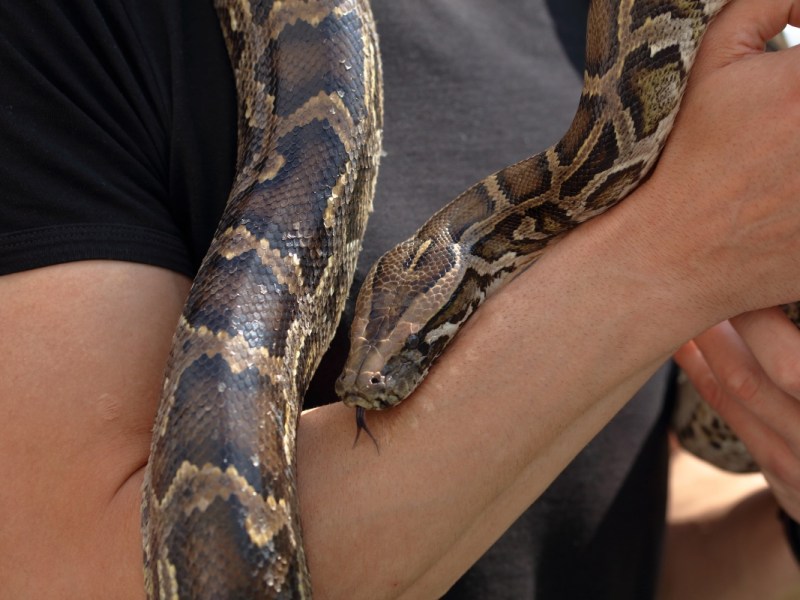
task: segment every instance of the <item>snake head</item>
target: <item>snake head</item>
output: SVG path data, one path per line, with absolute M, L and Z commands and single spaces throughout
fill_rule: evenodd
M 346 405 L 379 410 L 398 404 L 410 394 L 422 380 L 431 366 L 471 311 L 459 306 L 461 296 L 458 292 L 462 277 L 462 253 L 452 240 L 414 237 L 394 248 L 377 261 L 367 276 L 358 298 L 350 336 L 351 349 L 342 374 L 336 384 L 336 391 Z

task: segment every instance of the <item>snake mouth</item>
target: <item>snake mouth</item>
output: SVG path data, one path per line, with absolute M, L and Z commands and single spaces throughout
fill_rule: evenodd
M 391 407 L 399 403 L 400 399 L 391 394 L 383 395 L 372 395 L 364 393 L 354 389 L 348 389 L 341 397 L 343 403 L 347 406 L 362 410 L 382 411 Z
M 417 364 L 403 356 L 398 356 L 391 359 L 382 372 L 364 371 L 358 373 L 352 372 L 346 372 L 337 380 L 336 387 L 337 394 L 341 397 L 345 405 L 352 407 L 359 407 L 369 410 L 378 411 L 387 409 L 399 404 L 413 392 L 421 378 L 420 371 Z
M 341 375 L 337 380 L 335 388 L 337 393 L 346 405 L 371 410 L 382 410 L 399 402 L 392 388 L 393 379 L 384 375 L 387 364 L 386 359 L 380 348 L 373 345 L 365 345 L 350 357 Z
M 335 391 L 345 405 L 349 407 L 357 407 L 368 410 L 382 410 L 388 406 L 382 399 L 382 394 L 376 392 L 374 388 L 364 385 L 362 381 L 366 378 L 373 378 L 372 376 L 363 374 L 351 369 L 345 369 L 336 381 L 335 386 Z
M 424 374 L 424 370 L 420 368 L 424 362 L 424 356 L 416 346 L 409 348 L 405 346 L 406 337 L 391 336 L 376 343 L 368 342 L 365 338 L 359 337 L 352 347 L 341 376 L 337 379 L 335 389 L 337 394 L 348 407 L 361 407 L 368 410 L 384 410 L 400 403 L 414 390 Z

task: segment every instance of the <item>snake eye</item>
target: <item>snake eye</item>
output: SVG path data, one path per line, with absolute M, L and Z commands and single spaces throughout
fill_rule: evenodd
M 415 349 L 419 346 L 420 340 L 419 335 L 415 334 L 410 334 L 407 339 L 406 347 L 410 349 Z

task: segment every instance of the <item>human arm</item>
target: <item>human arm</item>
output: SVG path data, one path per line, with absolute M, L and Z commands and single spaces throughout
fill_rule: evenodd
M 700 65 L 700 84 L 693 87 L 666 154 L 649 184 L 608 215 L 586 226 L 555 248 L 543 261 L 481 310 L 472 326 L 507 316 L 508 337 L 467 338 L 471 329 L 462 332 L 460 342 L 482 349 L 479 357 L 456 355 L 463 372 L 451 371 L 459 386 L 432 390 L 430 384 L 419 393 L 450 392 L 454 399 L 438 398 L 423 412 L 426 428 L 440 408 L 442 420 L 471 440 L 470 422 L 457 420 L 460 409 L 480 424 L 478 434 L 501 442 L 504 449 L 515 440 L 509 429 L 519 427 L 540 444 L 520 463 L 537 471 L 527 479 L 521 466 L 511 477 L 519 484 L 489 484 L 489 494 L 500 488 L 493 507 L 509 507 L 514 492 L 531 494 L 511 510 L 512 515 L 536 496 L 565 458 L 557 453 L 578 440 L 581 424 L 592 430 L 620 405 L 610 390 L 623 390 L 625 377 L 636 377 L 636 368 L 646 368 L 657 344 L 663 349 L 714 313 L 719 317 L 792 299 L 796 293 L 787 289 L 798 260 L 791 256 L 796 243 L 796 224 L 790 222 L 795 207 L 778 208 L 779 198 L 794 198 L 798 184 L 792 160 L 795 141 L 790 139 L 782 157 L 774 157 L 773 138 L 797 125 L 796 66 L 789 55 L 767 58 L 760 53 L 764 41 L 798 13 L 790 3 L 772 4 L 767 14 L 761 4 L 738 2 L 723 14 Z M 371 514 L 380 515 L 374 529 L 387 538 L 374 553 L 352 558 L 352 571 L 335 573 L 341 579 L 354 572 L 354 588 L 366 572 L 390 569 L 409 556 L 420 556 L 425 533 L 440 524 L 441 507 L 427 507 L 434 521 L 418 528 L 394 524 L 387 516 L 402 514 L 394 504 L 375 507 L 350 499 L 351 506 L 368 507 L 361 520 L 368 522 Z M 406 469 L 428 482 L 425 463 L 438 453 L 425 454 L 431 438 L 452 440 L 441 433 L 446 425 L 431 425 L 428 436 L 415 443 L 425 448 L 417 461 L 391 463 L 384 448 L 385 477 L 396 478 Z M 480 383 L 497 371 L 531 374 L 522 385 L 536 384 L 517 399 L 490 385 Z M 353 480 L 326 469 L 326 474 L 354 496 L 371 485 L 376 497 L 393 497 L 376 489 L 365 468 L 351 459 Z M 482 483 L 505 472 L 494 463 L 482 474 L 471 461 L 464 468 Z M 469 522 L 499 527 L 490 509 L 460 526 L 469 531 Z M 485 399 L 501 397 L 512 409 L 498 417 L 499 405 Z M 407 597 L 428 597 L 427 588 L 412 587 Z M 456 495 L 442 495 L 467 502 L 463 485 L 455 485 Z M 469 456 L 469 448 L 448 446 L 442 451 Z M 776 87 L 775 105 L 765 107 L 763 97 Z M 402 581 L 404 563 L 388 576 Z M 428 557 L 422 556 L 422 570 L 436 564 Z M 455 543 L 443 555 L 458 559 Z M 537 382 L 535 369 L 554 379 Z M 567 364 L 572 382 L 559 379 Z M 536 407 L 524 398 L 548 398 Z M 482 498 L 469 499 L 470 506 L 483 507 Z M 432 377 L 437 378 L 449 360 L 447 356 Z M 515 350 L 510 358 L 497 354 L 510 347 Z M 312 527 L 312 573 L 316 572 Z M 442 563 L 426 573 L 433 579 Z M 414 437 L 413 422 L 403 434 Z M 500 421 L 493 431 L 489 426 L 494 417 Z M 761 294 L 779 292 L 770 301 Z M 400 427 L 392 420 L 390 436 Z M 414 543 L 405 539 L 421 531 Z M 633 370 L 613 373 L 615 367 Z
M 414 401 L 402 409 L 372 419 L 383 448 L 380 458 L 364 448 L 351 452 L 353 414 L 336 406 L 303 415 L 300 440 L 301 500 L 317 596 L 347 596 L 351 589 L 371 598 L 394 595 L 396 582 L 409 598 L 427 597 L 441 591 L 551 480 L 676 345 L 712 323 L 737 312 L 797 296 L 800 290 L 787 288 L 797 278 L 788 264 L 769 264 L 789 281 L 785 290 L 772 279 L 760 295 L 750 289 L 761 274 L 754 263 L 739 260 L 760 241 L 751 233 L 739 250 L 725 251 L 711 241 L 725 234 L 725 224 L 696 212 L 728 203 L 716 189 L 702 197 L 702 206 L 673 217 L 664 199 L 692 205 L 685 189 L 673 195 L 655 179 L 626 206 L 564 241 L 548 257 L 481 311 Z M 41 369 L 29 369 L 11 359 L 2 397 L 4 411 L 33 386 L 40 396 L 26 399 L 25 409 L 38 410 L 53 396 L 61 408 L 78 415 L 93 383 L 115 373 L 120 382 L 140 382 L 119 396 L 122 421 L 139 425 L 104 432 L 112 440 L 87 457 L 62 444 L 63 466 L 92 464 L 77 460 L 103 456 L 113 477 L 97 477 L 95 471 L 64 482 L 58 493 L 64 504 L 52 503 L 46 489 L 36 498 L 38 510 L 50 510 L 46 525 L 32 512 L 17 538 L 4 538 L 2 551 L 12 566 L 2 573 L 17 582 L 29 572 L 47 573 L 50 590 L 76 590 L 75 596 L 121 596 L 107 591 L 111 575 L 97 565 L 122 564 L 130 582 L 139 577 L 137 489 L 149 447 L 146 432 L 160 385 L 160 366 L 136 359 L 148 345 L 124 334 L 142 327 L 154 336 L 151 347 L 162 348 L 171 335 L 180 302 L 138 304 L 134 297 L 146 288 L 156 298 L 171 298 L 172 284 L 132 273 L 122 289 L 137 291 L 120 296 L 119 282 L 110 275 L 53 268 L 47 285 L 27 290 L 59 299 L 62 314 L 43 313 L 20 292 L 34 282 L 25 274 L 5 282 L 2 297 L 20 298 L 7 322 L 4 355 L 19 356 L 14 347 L 33 320 L 53 353 L 39 355 Z M 27 486 L 59 479 L 59 469 L 44 470 L 15 470 L 5 515 L 33 499 Z M 117 554 L 102 534 L 113 530 L 86 526 L 110 498 L 125 504 L 115 521 L 130 551 Z M 66 565 L 56 555 L 28 554 L 28 562 L 14 561 L 14 541 L 46 539 L 53 550 L 72 549 Z M 29 435 L 36 414 L 15 439 L 25 440 L 25 452 L 51 458 L 54 450 Z M 75 418 L 72 444 L 82 446 L 94 433 L 80 425 L 93 421 Z M 2 452 L 11 463 L 37 464 L 9 445 Z M 707 291 L 719 274 L 737 271 L 738 278 Z M 95 326 L 102 315 L 119 326 L 107 331 Z M 59 322 L 84 336 L 59 336 Z M 98 562 L 97 547 L 119 558 Z M 54 406 L 48 408 L 52 423 L 64 422 Z M 90 360 L 84 349 L 93 348 L 99 360 Z M 77 578 L 88 587 L 68 587 Z M 111 269 L 128 272 L 127 265 L 112 265 Z M 776 205 L 789 205 L 785 198 L 773 198 Z M 749 215 L 750 222 L 762 223 L 760 215 Z M 701 253 L 697 265 L 685 260 Z M 74 289 L 93 293 L 74 297 Z M 60 383 L 66 376 L 76 387 Z M 164 358 L 154 351 L 152 363 Z M 80 514 L 70 512 L 82 502 Z M 760 165 L 747 165 L 752 174 Z
M 0 598 L 140 598 L 143 594 L 139 517 L 141 471 L 147 459 L 152 425 L 171 337 L 189 286 L 189 279 L 166 270 L 138 264 L 87 260 L 0 277 L 0 427 L 0 470 L 4 478 L 0 491 Z

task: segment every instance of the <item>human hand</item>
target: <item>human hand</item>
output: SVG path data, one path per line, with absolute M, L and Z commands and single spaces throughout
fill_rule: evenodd
M 800 47 L 776 53 L 764 53 L 764 43 L 789 23 L 800 26 L 800 0 L 734 0 L 720 15 L 704 39 L 676 125 L 656 169 L 645 187 L 660 206 L 646 218 L 666 231 L 661 242 L 677 269 L 673 278 L 677 285 L 690 285 L 698 305 L 715 312 L 717 322 L 731 315 L 795 300 L 800 297 L 800 204 L 796 201 L 800 188 L 800 170 L 797 165 L 800 145 Z
M 682 347 L 674 356 L 703 398 L 715 409 L 739 436 L 761 468 L 778 502 L 793 519 L 800 522 L 800 331 L 777 307 L 745 314 L 713 327 Z

